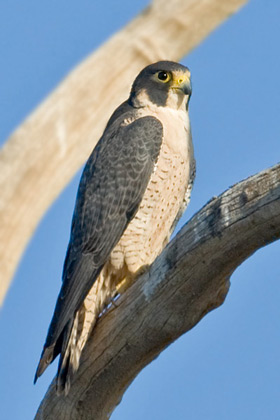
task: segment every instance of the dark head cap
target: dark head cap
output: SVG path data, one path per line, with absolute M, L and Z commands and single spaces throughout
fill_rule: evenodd
M 175 94 L 182 98 L 186 94 L 189 98 L 191 94 L 191 87 L 190 72 L 188 68 L 178 63 L 169 61 L 160 61 L 144 68 L 136 78 L 132 86 L 130 98 L 132 102 L 135 106 L 141 106 L 141 95 L 145 94 L 152 103 L 159 106 L 166 106 L 170 93 Z

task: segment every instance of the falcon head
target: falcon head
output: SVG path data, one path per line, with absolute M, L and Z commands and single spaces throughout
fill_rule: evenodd
M 152 103 L 153 105 L 165 107 L 166 106 L 177 109 L 185 102 L 187 108 L 191 94 L 191 85 L 190 72 L 188 68 L 178 63 L 169 61 L 160 61 L 144 68 L 136 78 L 132 86 L 131 93 L 129 98 L 133 106 L 138 108 L 148 106 Z

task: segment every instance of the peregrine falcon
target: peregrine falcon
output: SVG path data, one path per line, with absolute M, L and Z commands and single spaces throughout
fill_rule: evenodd
M 188 106 L 191 93 L 190 70 L 177 62 L 161 61 L 144 68 L 136 78 L 132 86 L 129 98 L 116 109 L 109 120 L 103 134 L 88 160 L 83 172 L 78 191 L 72 222 L 70 239 L 63 269 L 63 281 L 35 377 L 35 382 L 53 360 L 60 354 L 57 376 L 57 393 L 68 392 L 74 372 L 78 369 L 81 353 L 98 317 L 115 296 L 124 291 L 135 277 L 154 261 L 167 243 L 176 224 L 188 204 L 195 174 L 195 165 L 188 112 Z

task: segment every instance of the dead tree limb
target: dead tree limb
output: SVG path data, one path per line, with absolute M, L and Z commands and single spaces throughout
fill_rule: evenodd
M 26 245 L 43 214 L 80 167 L 93 148 L 114 108 L 127 97 L 131 83 L 141 68 L 154 61 L 161 59 L 178 60 L 203 40 L 211 31 L 249 0 L 154 0 L 146 10 L 112 38 L 79 66 L 61 84 L 12 135 L 0 152 L 0 239 L 0 306 L 8 289 L 11 279 Z
M 126 389 L 139 372 L 165 348 L 181 335 L 195 326 L 203 316 L 223 303 L 229 288 L 229 280 L 232 273 L 238 266 L 258 249 L 280 238 L 280 164 L 237 184 L 210 202 L 193 217 L 170 243 L 152 265 L 149 271 L 140 277 L 117 302 L 117 307 L 113 307 L 100 319 L 82 356 L 82 363 L 67 397 L 56 397 L 54 384 L 51 385 L 37 413 L 36 420 L 56 420 L 63 419 L 104 420 L 109 418 L 111 413 L 120 401 Z

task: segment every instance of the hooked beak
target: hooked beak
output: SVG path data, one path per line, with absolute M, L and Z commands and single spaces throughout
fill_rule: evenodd
M 180 88 L 184 93 L 186 95 L 191 96 L 192 91 L 191 84 L 190 80 L 185 82 L 184 82 Z
M 183 73 L 174 78 L 174 83 L 173 87 L 177 90 L 183 91 L 182 92 L 186 95 L 191 96 L 192 91 L 190 75 L 191 74 Z

